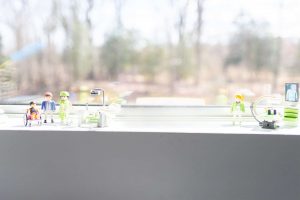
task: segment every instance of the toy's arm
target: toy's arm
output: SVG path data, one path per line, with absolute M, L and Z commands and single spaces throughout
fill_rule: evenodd
M 43 101 L 41 105 L 41 110 L 43 110 L 44 111 L 46 106 L 45 105 L 45 101 Z

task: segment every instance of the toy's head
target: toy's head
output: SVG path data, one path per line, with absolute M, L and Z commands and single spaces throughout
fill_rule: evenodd
M 291 89 L 295 91 L 297 90 L 297 85 L 295 84 L 291 84 Z
M 46 100 L 49 101 L 52 99 L 53 95 L 51 92 L 46 92 L 45 95 L 44 95 Z
M 241 94 L 236 94 L 235 96 L 235 100 L 238 102 L 240 102 L 244 101 L 244 96 Z
M 62 100 L 67 100 L 69 96 L 69 92 L 65 91 L 61 91 L 60 94 L 61 101 Z
M 29 104 L 31 108 L 36 107 L 36 103 L 32 101 L 29 103 Z

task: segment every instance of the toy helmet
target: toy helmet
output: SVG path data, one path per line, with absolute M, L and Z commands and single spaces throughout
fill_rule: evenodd
M 244 96 L 241 94 L 236 94 L 235 97 L 236 98 L 242 101 L 244 101 Z
M 53 94 L 51 92 L 47 92 L 43 95 L 47 97 L 48 96 L 53 97 Z
M 60 97 L 69 97 L 69 92 L 65 91 L 61 91 L 60 93 Z

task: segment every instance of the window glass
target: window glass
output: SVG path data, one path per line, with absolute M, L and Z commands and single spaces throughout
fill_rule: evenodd
M 59 100 L 59 91 L 69 91 L 72 103 L 101 103 L 101 97 L 90 96 L 90 89 L 99 88 L 105 90 L 105 103 L 113 103 L 147 105 L 227 105 L 232 102 L 236 93 L 242 93 L 248 102 L 262 95 L 279 94 L 286 98 L 295 98 L 288 101 L 298 101 L 298 94 L 291 90 L 296 86 L 297 93 L 299 85 L 285 85 L 285 83 L 299 83 L 300 67 L 300 13 L 300 1 L 296 0 L 173 0 L 73 0 L 61 1 L 17 0 L 9 1 L 1 0 L 0 41 L 0 103 L 28 103 L 33 100 L 40 102 L 44 97 L 44 93 L 48 91 L 52 92 L 55 100 Z

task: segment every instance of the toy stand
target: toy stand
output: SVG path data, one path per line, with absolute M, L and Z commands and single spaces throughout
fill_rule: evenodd
M 105 93 L 103 89 L 97 88 L 92 90 L 91 89 L 90 95 L 93 96 L 98 96 L 102 95 L 102 104 L 99 109 L 95 112 L 89 112 L 88 107 L 88 103 L 86 106 L 86 111 L 81 113 L 80 115 L 79 122 L 79 127 L 86 125 L 88 125 L 88 126 L 93 124 L 97 126 L 95 127 L 101 128 L 107 126 L 107 117 L 105 113 L 103 112 L 103 108 L 105 108 Z

